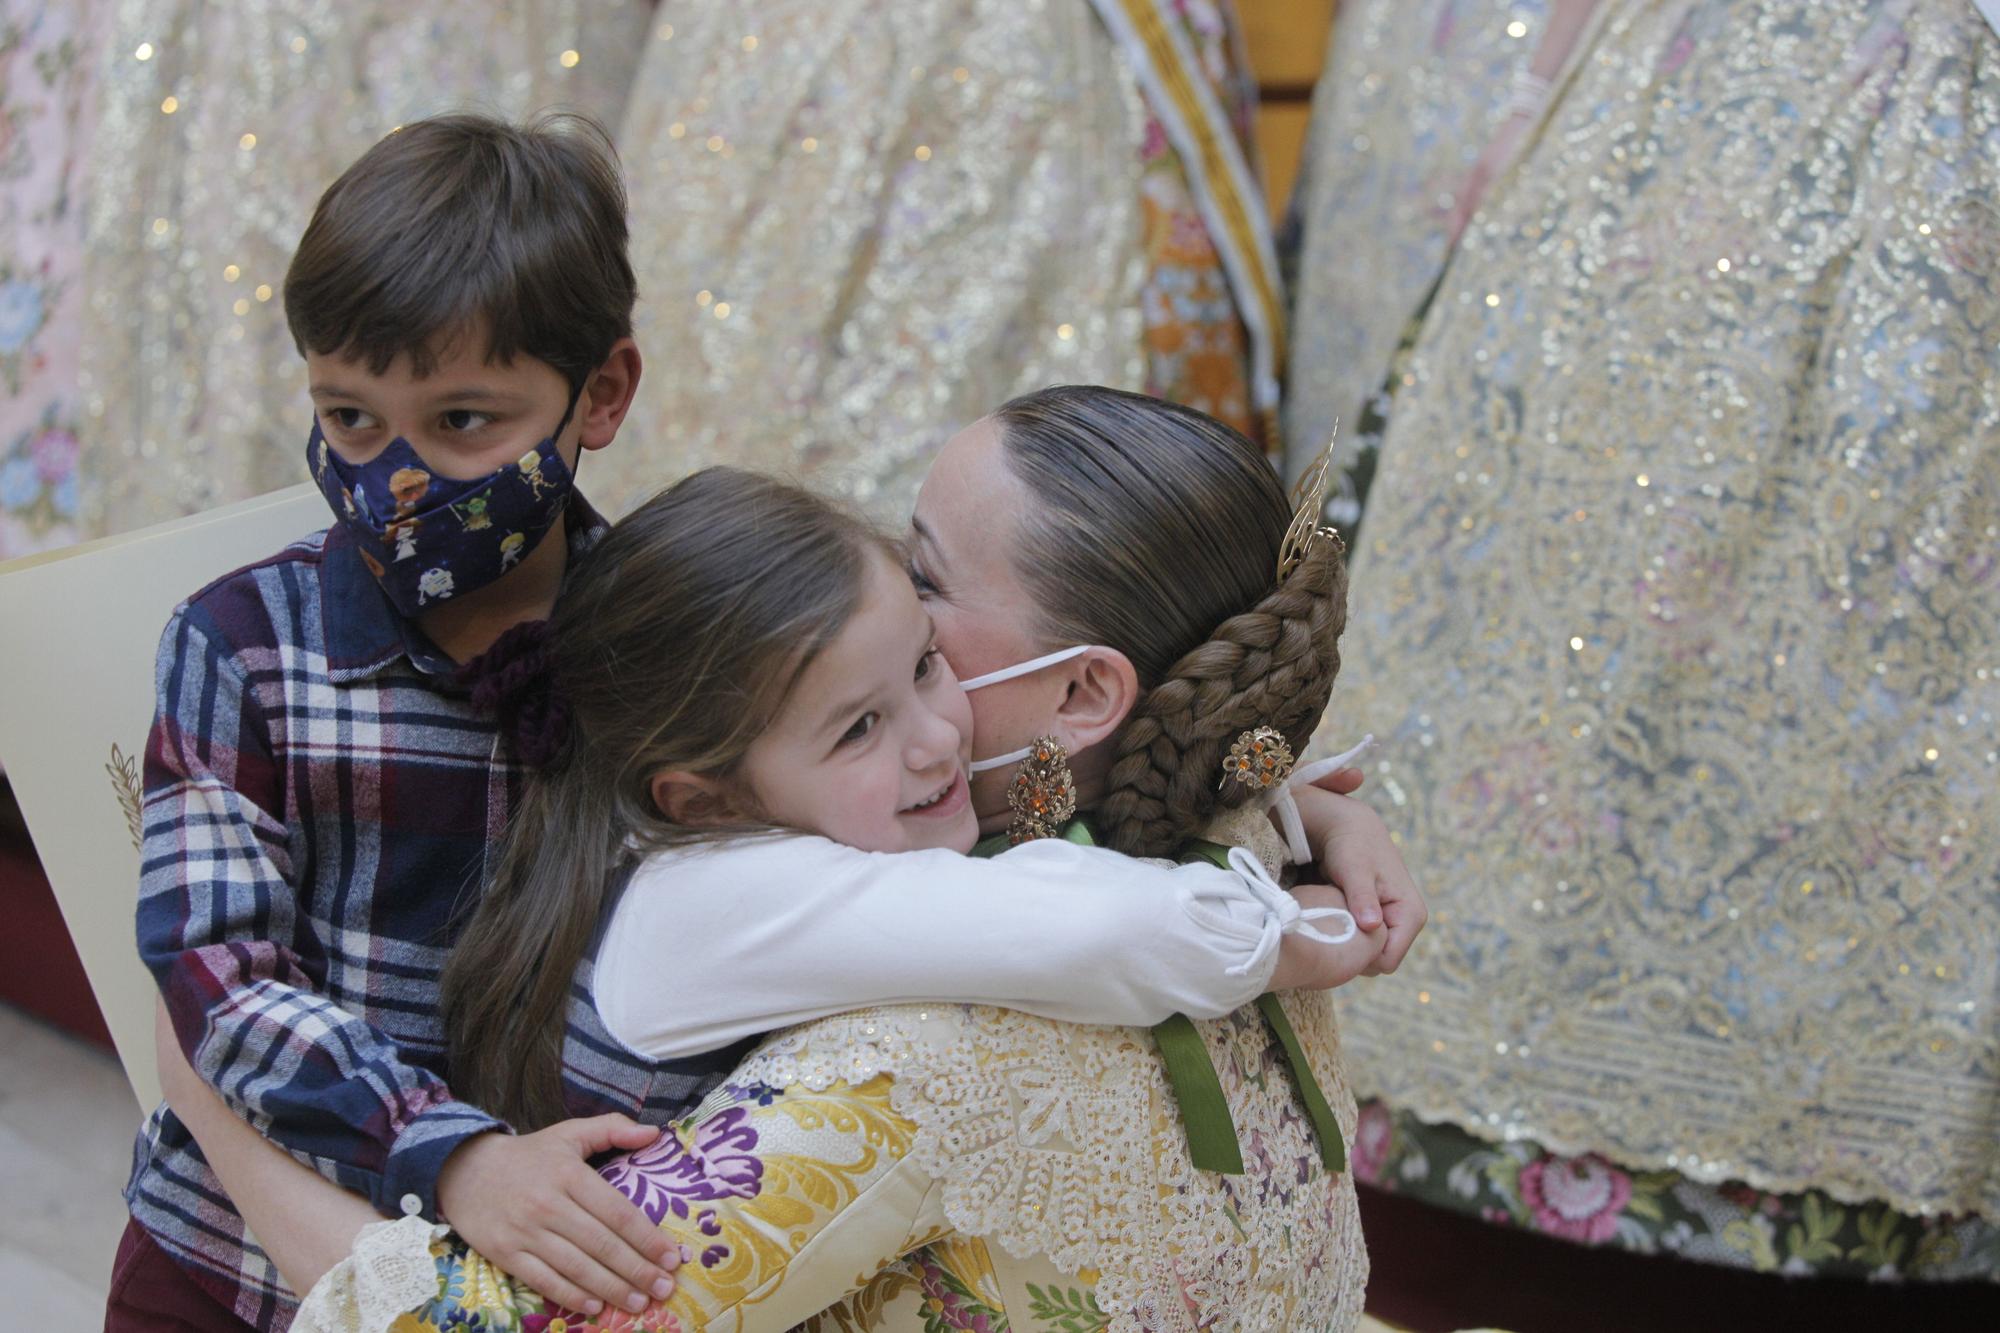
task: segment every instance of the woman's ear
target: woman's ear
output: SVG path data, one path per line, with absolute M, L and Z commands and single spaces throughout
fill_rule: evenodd
M 663 771 L 651 779 L 650 792 L 655 805 L 667 822 L 689 828 L 718 827 L 743 822 L 743 815 L 725 787 L 715 779 L 681 771 Z
M 1140 691 L 1135 668 L 1123 652 L 1097 645 L 1070 662 L 1066 697 L 1057 711 L 1057 722 L 1073 755 L 1085 751 L 1116 734 L 1134 708 Z

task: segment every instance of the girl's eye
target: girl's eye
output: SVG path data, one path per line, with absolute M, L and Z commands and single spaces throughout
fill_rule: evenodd
M 353 431 L 362 429 L 374 423 L 368 414 L 360 409 L 352 407 L 337 407 L 324 411 L 322 417 L 344 431 Z
M 934 674 L 940 653 L 936 647 L 932 645 L 920 659 L 915 670 L 915 680 L 921 682 Z
M 493 419 L 490 415 L 466 409 L 452 409 L 445 413 L 443 419 L 448 429 L 454 432 L 468 432 L 488 423 Z
M 879 714 L 870 712 L 857 719 L 840 738 L 839 744 L 844 745 L 859 741 L 871 733 L 879 719 Z

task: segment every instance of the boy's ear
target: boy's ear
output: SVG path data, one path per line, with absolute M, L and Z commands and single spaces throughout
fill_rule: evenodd
M 744 822 L 745 814 L 722 785 L 711 778 L 681 771 L 664 771 L 652 777 L 650 789 L 653 801 L 660 813 L 671 823 L 690 828 L 720 827 Z
M 616 342 L 605 360 L 587 380 L 577 408 L 580 425 L 579 444 L 586 450 L 600 449 L 611 443 L 629 411 L 641 377 L 642 363 L 635 341 L 627 336 Z

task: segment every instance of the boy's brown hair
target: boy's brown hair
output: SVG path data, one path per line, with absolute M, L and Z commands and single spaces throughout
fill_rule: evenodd
M 551 365 L 577 390 L 630 330 L 637 287 L 627 253 L 626 196 L 614 149 L 603 128 L 585 116 L 556 112 L 519 127 L 476 114 L 445 115 L 401 126 L 364 153 L 322 195 L 287 272 L 283 293 L 288 324 L 300 352 L 362 359 L 372 374 L 383 374 L 400 353 L 409 355 L 417 377 L 427 375 L 454 338 L 477 328 L 486 333 L 488 359 L 504 364 L 523 354 Z

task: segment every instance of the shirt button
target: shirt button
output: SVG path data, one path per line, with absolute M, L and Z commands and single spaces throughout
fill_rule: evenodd
M 403 1213 L 408 1216 L 420 1216 L 423 1211 L 423 1203 L 419 1196 L 413 1193 L 407 1193 L 400 1199 L 400 1207 Z

